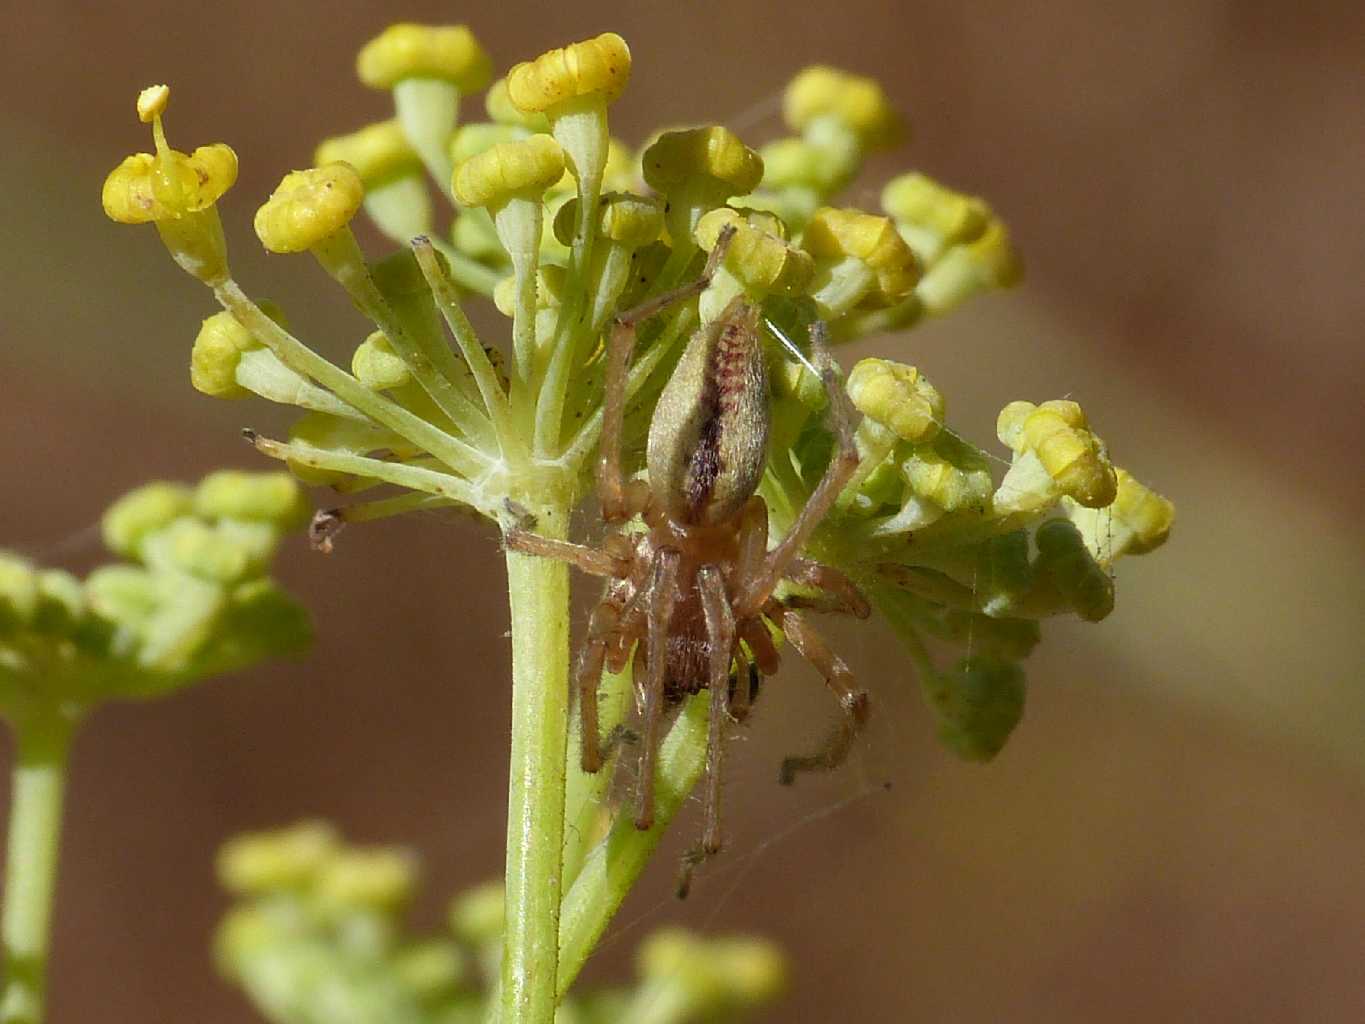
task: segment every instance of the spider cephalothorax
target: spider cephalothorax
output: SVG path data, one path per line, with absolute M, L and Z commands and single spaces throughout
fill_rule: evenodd
M 754 687 L 745 679 L 753 668 L 765 676 L 777 671 L 779 658 L 768 623 L 821 672 L 843 708 L 845 719 L 820 751 L 784 760 L 781 779 L 788 783 L 802 770 L 828 770 L 842 763 L 867 715 L 867 699 L 845 664 L 810 626 L 802 609 L 867 616 L 868 605 L 853 583 L 840 572 L 798 554 L 857 466 L 851 407 L 838 379 L 821 322 L 811 328 L 811 352 L 829 399 L 829 423 L 836 443 L 825 475 L 785 536 L 769 550 L 768 508 L 756 493 L 767 458 L 770 402 L 759 310 L 741 294 L 691 338 L 655 409 L 646 446 L 647 480 L 625 480 L 620 459 L 625 374 L 639 323 L 706 288 L 730 238 L 718 241 L 701 280 L 616 317 L 611 338 L 598 481 L 603 517 L 618 527 L 640 516 L 644 532 L 612 532 L 598 548 L 549 540 L 521 530 L 510 531 L 506 543 L 517 550 L 563 560 L 609 581 L 593 613 L 575 673 L 583 724 L 583 768 L 596 772 L 602 765 L 596 690 L 604 667 L 620 672 L 634 653 L 634 681 L 642 721 L 637 828 L 652 826 L 654 765 L 664 710 L 684 697 L 709 688 L 711 697 L 703 854 L 718 852 L 722 841 L 718 809 L 724 720 L 745 718 Z M 798 584 L 808 593 L 799 599 L 779 600 L 773 593 L 783 579 Z

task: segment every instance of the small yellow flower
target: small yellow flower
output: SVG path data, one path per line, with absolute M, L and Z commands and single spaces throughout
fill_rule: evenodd
M 853 131 L 870 147 L 882 147 L 894 144 L 903 135 L 903 125 L 879 84 L 872 79 L 825 66 L 816 65 L 807 68 L 798 74 L 787 87 L 783 100 L 784 119 L 793 130 L 803 131 L 819 118 L 828 117 L 833 118 Z
M 1113 502 L 1104 508 L 1088 508 L 1074 501 L 1065 502 L 1065 512 L 1080 531 L 1088 549 L 1101 566 L 1107 566 L 1121 555 L 1145 554 L 1157 549 L 1167 540 L 1174 521 L 1174 506 L 1171 501 L 1142 484 L 1123 468 L 1116 468 L 1117 493 Z
M 939 432 L 945 413 L 944 401 L 940 393 L 915 367 L 882 359 L 868 358 L 855 365 L 847 378 L 847 390 L 856 408 L 871 420 L 891 430 L 902 440 L 916 444 L 930 440 Z
M 720 233 L 727 226 L 735 229 L 723 264 L 749 291 L 761 294 L 795 295 L 804 292 L 814 273 L 814 263 L 809 254 L 788 244 L 779 232 L 780 221 L 764 213 L 751 213 L 747 218 L 738 211 L 728 207 L 721 207 L 706 214 L 699 220 L 695 233 L 696 242 L 707 252 L 714 248 Z
M 238 167 L 233 149 L 220 143 L 199 147 L 190 155 L 169 148 L 161 118 L 169 100 L 169 86 L 159 85 L 143 90 L 136 103 L 140 120 L 152 123 L 156 154 L 139 153 L 128 157 L 107 176 L 102 191 L 102 204 L 107 215 L 117 222 L 133 224 L 155 222 L 163 242 L 181 268 L 205 283 L 215 286 L 228 276 L 226 247 L 215 203 L 235 183 Z
M 972 241 L 982 236 L 993 216 L 989 206 L 981 199 L 956 192 L 923 174 L 910 172 L 892 179 L 882 190 L 881 206 L 896 222 L 909 243 L 923 260 L 931 260 L 949 246 Z
M 236 381 L 236 370 L 242 354 L 262 346 L 230 313 L 223 311 L 204 319 L 194 343 L 191 359 L 191 383 L 201 393 L 220 398 L 241 398 L 250 393 Z
M 659 240 L 663 225 L 662 204 L 656 199 L 628 193 L 614 192 L 602 195 L 598 209 L 598 237 L 634 250 Z M 559 241 L 566 245 L 571 244 L 577 219 L 579 204 L 576 198 L 568 201 L 557 212 L 554 221 L 554 232 Z
M 596 94 L 607 104 L 618 98 L 627 85 L 631 70 L 631 54 L 625 41 L 616 33 L 604 33 L 594 38 L 549 51 L 531 61 L 518 64 L 507 74 L 508 95 L 513 105 L 524 113 L 553 113 L 555 107 L 567 101 Z
M 873 275 L 872 287 L 862 295 L 857 305 L 866 307 L 889 306 L 910 294 L 921 274 L 918 261 L 888 218 L 870 214 L 854 209 L 836 209 L 827 207 L 816 211 L 803 235 L 803 247 L 819 261 L 835 262 L 853 258 L 864 265 Z
M 467 26 L 428 26 L 401 22 L 391 26 L 364 46 L 356 58 L 357 73 L 364 84 L 379 89 L 390 89 L 401 80 L 409 78 L 433 78 L 452 82 L 463 93 L 475 92 L 487 85 L 491 77 L 491 61 Z
M 513 103 L 509 94 L 507 77 L 494 81 L 485 94 L 485 109 L 491 121 L 497 124 L 525 129 L 534 132 L 548 132 L 550 127 L 549 119 L 542 113 L 534 111 L 523 111 Z
M 409 143 L 400 124 L 394 119 L 367 126 L 353 133 L 324 140 L 315 151 L 315 165 L 320 166 L 340 162 L 348 164 L 355 170 L 367 191 L 397 178 L 421 172 L 422 165 L 420 159 Z
M 497 144 L 456 167 L 453 184 L 454 197 L 463 205 L 474 207 L 496 207 L 515 195 L 538 195 L 559 180 L 564 170 L 564 156 L 561 147 L 550 136 L 533 135 L 524 140 Z
M 267 250 L 277 253 L 301 252 L 311 249 L 346 227 L 359 209 L 364 197 L 364 189 L 359 176 L 349 164 L 338 162 L 314 168 L 292 172 L 285 176 L 267 201 L 257 212 L 254 222 L 256 233 Z
M 1103 443 L 1089 428 L 1081 407 L 1073 401 L 1055 400 L 1036 405 L 1019 400 L 1006 406 L 999 416 L 997 430 L 1000 440 L 1015 451 L 1016 457 L 995 498 L 996 507 L 1003 511 L 1021 511 L 1047 504 L 1064 495 L 1089 508 L 1101 508 L 1113 502 L 1117 491 L 1117 480 Z
M 642 159 L 643 174 L 647 183 L 658 192 L 668 194 L 690 187 L 701 187 L 715 198 L 715 206 L 732 196 L 751 192 L 763 178 L 762 158 L 725 127 L 718 126 L 663 132 L 646 151 Z

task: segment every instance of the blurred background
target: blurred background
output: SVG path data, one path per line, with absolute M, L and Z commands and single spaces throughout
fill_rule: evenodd
M 937 746 L 908 666 L 888 633 L 860 626 L 836 638 L 876 700 L 875 726 L 851 768 L 786 792 L 774 783 L 792 737 L 816 738 L 835 712 L 812 673 L 794 664 L 771 684 L 729 762 L 727 851 L 681 908 L 670 899 L 674 856 L 699 825 L 695 807 L 623 911 L 591 976 L 624 977 L 633 945 L 653 925 L 678 920 L 712 931 L 754 930 L 781 941 L 797 965 L 789 998 L 767 1021 L 1360 1020 L 1365 1014 L 1365 720 L 1360 386 L 1365 382 L 1360 97 L 1365 16 L 1358 5 L 1330 2 L 920 3 L 911 8 L 863 0 L 804 8 L 744 1 L 622 4 L 267 3 L 4 4 L 0 233 L 0 545 L 81 570 L 100 557 L 94 517 L 113 497 L 149 478 L 195 479 L 217 465 L 260 466 L 237 432 L 288 421 L 259 402 L 213 403 L 188 387 L 188 352 L 210 297 L 167 259 L 150 228 L 132 231 L 104 220 L 97 196 L 106 171 L 148 140 L 132 111 L 136 90 L 155 80 L 176 86 L 167 127 L 180 147 L 227 140 L 242 158 L 241 180 L 222 205 L 238 279 L 283 303 L 306 338 L 339 355 L 365 332 L 311 260 L 263 255 L 249 218 L 284 171 L 309 163 L 315 140 L 387 114 L 387 97 L 364 90 L 351 73 L 354 50 L 391 20 L 468 21 L 500 66 L 611 28 L 634 49 L 634 80 L 612 113 L 613 132 L 636 143 L 657 124 L 731 122 L 755 143 L 779 133 L 778 92 L 803 64 L 822 61 L 878 77 L 915 126 L 911 143 L 870 169 L 863 205 L 892 171 L 913 167 L 988 198 L 1013 228 L 1028 265 L 1026 284 L 901 338 L 869 341 L 841 358 L 876 352 L 915 362 L 942 388 L 957 429 L 985 442 L 1005 401 L 1076 396 L 1125 466 L 1178 503 L 1178 527 L 1164 551 L 1119 564 L 1117 611 L 1101 626 L 1054 621 L 1030 664 L 1029 710 L 1011 745 L 988 767 L 959 763 Z M 251 1021 L 252 1010 L 214 976 L 207 945 L 223 903 L 212 876 L 213 850 L 232 833 L 325 815 L 359 841 L 413 843 L 426 864 L 427 897 L 416 916 L 434 924 L 451 891 L 501 873 L 509 695 L 501 559 L 489 529 L 432 515 L 352 528 L 329 559 L 293 544 L 280 575 L 316 612 L 319 642 L 308 660 L 221 681 L 154 705 L 108 708 L 93 720 L 77 746 L 56 925 L 51 1021 Z

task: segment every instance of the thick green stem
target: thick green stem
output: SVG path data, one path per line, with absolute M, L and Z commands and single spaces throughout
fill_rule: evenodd
M 665 831 L 704 771 L 708 739 L 709 695 L 704 693 L 691 698 L 678 717 L 661 747 L 655 777 L 655 824 L 647 831 L 636 830 L 631 814 L 621 814 L 605 839 L 588 855 L 561 908 L 558 989 L 561 996 L 570 988 L 602 935 L 652 855 Z
M 567 566 L 563 562 L 507 551 L 513 651 L 513 710 L 506 862 L 506 929 L 499 1004 L 502 1024 L 552 1024 L 558 999 L 556 987 L 564 823 L 565 771 L 569 709 L 568 648 L 569 583 Z M 568 507 L 533 507 L 539 534 L 561 540 L 567 533 Z
M 73 723 L 54 715 L 26 720 L 19 731 L 9 827 L 2 929 L 5 955 L 5 978 L 0 1020 L 7 1024 L 39 1024 L 43 1019 L 51 918 L 54 896 L 64 787 Z

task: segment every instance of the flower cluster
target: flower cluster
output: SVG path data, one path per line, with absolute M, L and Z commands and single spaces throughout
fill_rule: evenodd
M 383 1021 L 404 1024 L 479 1024 L 488 1018 L 488 991 L 496 980 L 502 948 L 504 902 L 501 885 L 490 884 L 459 893 L 450 904 L 446 930 L 416 937 L 405 927 L 404 916 L 417 885 L 417 859 L 405 848 L 348 846 L 324 823 L 303 823 L 284 830 L 243 836 L 226 844 L 219 857 L 219 877 L 237 901 L 219 927 L 216 945 L 220 969 L 249 995 L 266 1017 L 281 1024 L 311 1024 L 322 1021 Z M 769 943 L 748 937 L 701 939 L 679 929 L 664 929 L 645 939 L 638 954 L 639 984 L 633 988 L 614 987 L 572 995 L 560 1004 L 555 1019 L 566 1024 L 593 1024 L 622 1021 L 656 1024 L 739 1020 L 753 1009 L 772 1001 L 784 986 L 784 959 Z
M 191 357 L 194 386 L 218 398 L 255 394 L 305 410 L 285 441 L 250 435 L 261 452 L 287 461 L 299 478 L 352 495 L 386 485 L 398 490 L 327 511 L 314 522 L 315 542 L 326 547 L 342 524 L 426 507 L 465 506 L 506 527 L 534 522 L 539 533 L 563 537 L 570 512 L 589 491 L 603 420 L 606 333 L 614 316 L 692 281 L 721 237 L 729 239 L 722 266 L 701 294 L 643 325 L 627 380 L 626 452 L 638 454 L 659 394 L 687 338 L 741 292 L 763 309 L 770 345 L 772 443 L 763 489 L 779 536 L 809 495 L 830 453 L 820 383 L 806 356 L 809 325 L 822 319 L 837 342 L 907 328 L 1020 278 L 1020 264 L 1004 224 L 985 202 L 913 172 L 888 182 L 877 213 L 837 205 L 868 153 L 902 139 L 906 126 L 875 81 L 824 66 L 802 70 L 784 91 L 783 116 L 792 134 L 755 149 L 721 125 L 660 132 L 637 153 L 608 132 L 607 108 L 621 97 L 633 70 L 627 43 L 611 32 L 543 54 L 493 80 L 492 63 L 467 28 L 396 25 L 363 47 L 356 66 L 365 85 L 392 92 L 396 117 L 319 145 L 316 167 L 289 173 L 256 215 L 256 233 L 271 252 L 310 252 L 376 327 L 356 344 L 350 370 L 329 362 L 290 332 L 280 310 L 252 299 L 231 277 L 213 203 L 232 182 L 237 161 L 221 144 L 183 154 L 169 148 L 162 126 L 166 87 L 146 90 L 137 109 L 153 125 L 156 153 L 129 157 L 106 182 L 105 209 L 118 221 L 154 221 L 178 262 L 212 289 L 225 312 L 206 319 Z M 945 426 L 943 397 L 915 366 L 867 359 L 851 369 L 847 390 L 864 417 L 856 433 L 862 464 L 810 547 L 866 589 L 908 646 L 949 746 L 972 759 L 993 756 L 1019 718 L 1024 692 L 1018 663 L 1037 640 L 1037 619 L 1066 611 L 1099 620 L 1111 607 L 1113 560 L 1158 547 L 1170 528 L 1172 505 L 1117 467 L 1074 402 L 1010 403 L 1001 414 L 998 434 L 1011 458 L 1000 481 L 991 456 Z M 362 207 L 399 250 L 368 262 L 349 225 Z M 511 324 L 487 344 L 463 309 L 469 294 L 490 298 Z M 923 641 L 931 638 L 966 648 L 953 669 L 938 668 Z M 485 120 L 459 120 L 469 94 L 485 89 Z M 432 192 L 453 204 L 448 228 L 439 224 Z
M 71 719 L 107 699 L 152 697 L 202 679 L 300 650 L 311 637 L 306 613 L 266 574 L 282 535 L 307 522 L 307 507 L 298 485 L 286 474 L 219 471 L 194 486 L 155 482 L 123 496 L 103 516 L 103 535 L 110 550 L 127 560 L 101 566 L 82 581 L 64 570 L 39 568 L 22 558 L 0 552 L 0 711 L 20 728 L 35 716 Z

